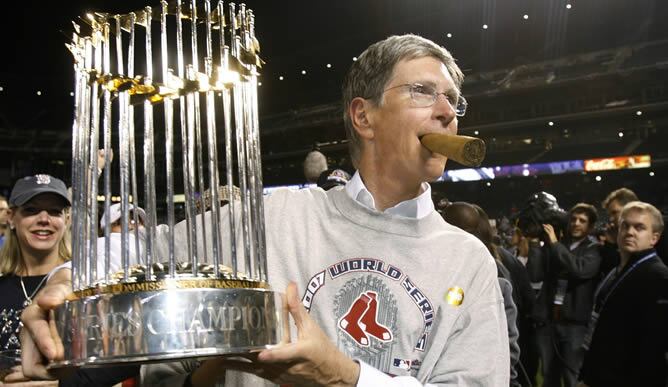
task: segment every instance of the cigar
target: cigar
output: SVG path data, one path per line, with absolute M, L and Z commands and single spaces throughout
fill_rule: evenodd
M 463 165 L 478 167 L 482 162 L 486 153 L 486 147 L 484 141 L 479 138 L 459 135 L 430 133 L 425 135 L 420 138 L 421 143 L 427 148 L 433 152 L 438 153 Z

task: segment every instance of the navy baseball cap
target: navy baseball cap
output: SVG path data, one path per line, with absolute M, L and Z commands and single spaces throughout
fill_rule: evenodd
M 63 181 L 59 179 L 46 174 L 39 174 L 32 176 L 27 176 L 18 180 L 15 184 L 12 190 L 9 201 L 10 206 L 15 207 L 22 206 L 34 197 L 40 194 L 47 193 L 52 193 L 61 196 L 66 202 L 69 207 L 71 203 L 68 197 L 67 187 Z

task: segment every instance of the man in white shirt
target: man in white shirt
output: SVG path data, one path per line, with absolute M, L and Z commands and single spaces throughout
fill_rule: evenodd
M 503 302 L 497 281 L 495 263 L 483 245 L 475 238 L 444 222 L 434 209 L 428 183 L 442 176 L 447 158 L 423 147 L 419 137 L 429 133 L 457 134 L 457 116 L 463 116 L 467 104 L 460 91 L 463 76 L 449 52 L 433 42 L 414 35 L 392 36 L 369 47 L 353 64 L 344 85 L 344 120 L 357 172 L 344 189 L 275 192 L 266 199 L 267 238 L 270 284 L 277 289 L 287 286 L 288 309 L 295 322 L 297 331 L 292 343 L 261 351 L 253 363 L 241 363 L 225 359 L 208 360 L 179 382 L 183 385 L 256 385 L 260 381 L 247 376 L 253 374 L 278 384 L 362 386 L 478 385 L 497 386 L 508 385 L 508 347 Z M 29 335 L 24 335 L 24 348 L 32 347 L 32 336 L 48 359 L 63 356 L 49 336 L 44 309 L 51 308 L 66 288 L 52 286 L 49 294 L 57 293 L 23 315 Z M 35 362 L 35 352 L 27 352 L 24 366 L 30 375 L 47 375 Z M 320 273 L 328 278 L 315 294 L 305 290 Z M 300 298 L 297 287 L 304 292 Z
M 107 213 L 103 214 L 100 220 L 100 228 L 102 232 L 102 236 L 97 239 L 97 268 L 98 278 L 104 278 L 104 273 L 108 272 L 111 276 L 116 273 L 122 268 L 122 252 L 123 242 L 122 238 L 121 213 L 120 203 L 115 203 L 109 207 L 109 224 L 107 224 Z M 144 255 L 144 244 L 145 232 L 144 228 L 146 213 L 141 207 L 134 207 L 131 203 L 129 206 L 128 233 L 127 246 L 129 266 L 140 264 Z M 107 239 L 104 231 L 109 227 L 109 249 L 107 249 Z M 109 265 L 107 269 L 106 265 L 106 261 L 107 254 Z

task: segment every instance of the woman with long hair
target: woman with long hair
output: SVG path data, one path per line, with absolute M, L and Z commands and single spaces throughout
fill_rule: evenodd
M 10 368 L 6 368 L 16 356 L 20 357 L 19 331 L 21 327 L 20 316 L 23 309 L 32 303 L 35 296 L 47 280 L 50 272 L 55 268 L 70 259 L 71 255 L 68 242 L 69 234 L 69 212 L 70 202 L 65 184 L 60 180 L 48 175 L 27 176 L 17 181 L 10 195 L 8 221 L 9 227 L 2 250 L 0 250 L 0 305 L 0 348 L 3 357 L 2 384 L 8 384 L 17 382 L 26 383 L 27 379 L 23 375 L 19 365 Z M 34 381 L 24 385 L 55 385 Z

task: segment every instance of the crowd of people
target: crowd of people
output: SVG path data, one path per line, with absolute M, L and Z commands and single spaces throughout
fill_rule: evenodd
M 69 215 L 70 198 L 63 181 L 47 174 L 18 179 L 8 200 L 0 200 L 3 245 L 0 256 L 1 317 L 0 345 L 14 357 L 23 359 L 4 371 L 2 384 L 110 386 L 132 377 L 145 386 L 337 385 L 342 386 L 536 386 L 541 379 L 544 386 L 665 386 L 667 378 L 668 322 L 668 269 L 662 261 L 667 255 L 657 249 L 665 222 L 656 207 L 640 201 L 628 188 L 611 192 L 602 204 L 608 219 L 603 243 L 592 235 L 599 213 L 593 204 L 577 203 L 567 212 L 559 213 L 554 196 L 538 193 L 528 214 L 514 222 L 512 244 L 503 245 L 484 209 L 472 202 L 433 203 L 429 183 L 442 176 L 447 158 L 422 146 L 419 138 L 428 133 L 457 133 L 458 118 L 466 113 L 466 102 L 460 92 L 464 76 L 449 52 L 433 42 L 415 35 L 392 36 L 368 47 L 352 65 L 343 87 L 344 120 L 356 172 L 351 176 L 342 171 L 324 171 L 321 188 L 275 191 L 265 197 L 268 275 L 273 289 L 285 289 L 292 326 L 292 342 L 263 350 L 247 362 L 224 358 L 77 371 L 56 381 L 44 364 L 63 357 L 62 343 L 49 326 L 49 311 L 64 300 L 71 289 Z M 307 303 L 302 295 L 313 276 L 361 257 L 382 268 L 394 267 L 395 276 L 384 275 L 382 270 L 354 270 L 331 277 Z M 120 216 L 116 208 L 101 220 L 101 229 L 112 233 Z M 143 210 L 136 206 L 133 227 L 142 228 Z M 98 253 L 107 256 L 120 244 L 111 242 Z M 182 237 L 184 224 L 176 224 L 175 237 Z

